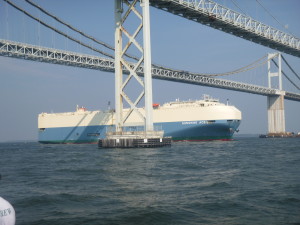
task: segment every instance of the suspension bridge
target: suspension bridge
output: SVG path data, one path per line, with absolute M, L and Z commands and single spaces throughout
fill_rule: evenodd
M 186 83 L 231 90 L 266 96 L 268 97 L 269 125 L 269 133 L 285 133 L 283 98 L 284 99 L 295 101 L 300 101 L 299 85 L 288 76 L 281 68 L 281 54 L 276 53 L 245 67 L 230 72 L 217 74 L 195 73 L 187 71 L 169 68 L 165 66 L 156 65 L 151 63 L 150 72 L 152 78 L 157 79 Z M 44 22 L 20 7 L 12 1 L 4 0 L 10 6 L 46 27 L 63 36 L 83 46 L 103 55 L 103 57 L 50 48 L 2 39 L 0 41 L 0 55 L 4 56 L 49 63 L 99 70 L 108 72 L 121 73 L 115 69 L 121 66 L 123 73 L 133 77 L 139 81 L 139 77 L 146 75 L 145 66 L 147 57 L 143 56 L 139 58 L 128 53 L 127 51 L 130 45 L 134 45 L 141 49 L 142 53 L 151 46 L 142 48 L 135 39 L 141 29 L 150 28 L 144 21 L 137 28 L 134 34 L 129 34 L 123 26 L 119 27 L 119 31 L 126 35 L 129 40 L 125 48 L 119 45 L 119 53 L 114 55 L 84 43 L 77 39 Z M 250 17 L 235 11 L 209 0 L 149 0 L 151 6 L 173 14 L 253 42 L 285 53 L 296 57 L 300 57 L 300 39 L 290 34 L 284 32 L 262 23 Z M 252 69 L 263 64 L 268 64 L 268 77 L 269 81 L 268 86 L 257 85 L 225 79 L 221 79 L 218 77 L 242 72 Z M 144 16 L 144 10 L 141 14 L 135 8 L 138 1 L 130 1 L 124 0 L 119 10 L 119 23 L 122 25 L 130 13 L 134 13 L 143 20 Z M 117 44 L 113 47 L 82 32 L 61 20 L 36 4 L 30 0 L 26 0 L 26 2 L 37 8 L 42 12 L 54 18 L 61 23 L 78 32 L 88 38 L 92 39 L 106 48 L 117 52 Z M 291 92 L 282 88 L 282 75 L 299 91 Z M 277 87 L 272 87 L 272 81 L 273 77 L 278 77 L 279 83 Z M 292 68 L 287 61 L 283 58 L 285 63 L 290 67 L 298 82 L 300 77 Z M 128 101 L 132 108 L 132 110 L 136 110 L 138 101 L 135 105 L 129 98 Z M 277 70 L 272 72 L 270 68 L 271 62 L 275 64 Z M 122 90 L 126 84 L 115 95 L 125 96 Z M 148 91 L 144 91 L 142 96 L 146 95 Z M 144 4 L 148 4 L 147 1 L 140 1 Z M 123 9 L 123 4 L 129 9 Z M 120 120 L 121 126 L 125 121 Z
M 108 58 L 89 55 L 85 55 L 72 52 L 55 49 L 47 48 L 21 43 L 4 40 L 0 40 L 0 54 L 4 56 L 49 63 L 92 69 L 108 72 L 115 72 L 115 67 L 114 60 Z M 267 96 L 272 95 L 277 95 L 281 92 L 277 89 L 255 85 L 234 81 L 216 78 L 211 75 L 196 74 L 191 72 L 174 70 L 162 67 L 154 67 L 152 69 L 152 77 L 155 79 L 175 81 L 176 82 L 189 83 L 204 86 L 219 88 Z M 296 101 L 300 101 L 300 93 L 285 92 L 284 97 L 286 99 Z M 142 65 L 138 69 L 138 73 L 141 77 L 144 74 Z M 125 68 L 124 67 L 124 71 L 127 75 L 130 71 Z M 132 68 L 135 66 L 132 63 Z

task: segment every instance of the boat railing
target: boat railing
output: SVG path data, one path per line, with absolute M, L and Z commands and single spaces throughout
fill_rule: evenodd
M 116 127 L 115 126 L 107 127 L 106 130 L 106 136 L 108 137 L 112 136 L 117 137 L 115 136 L 125 137 L 129 137 L 127 136 L 139 138 L 148 137 L 162 137 L 164 133 L 164 132 L 161 125 L 155 125 L 153 131 L 146 131 L 144 126 L 124 126 L 122 129 L 122 131 L 116 131 Z

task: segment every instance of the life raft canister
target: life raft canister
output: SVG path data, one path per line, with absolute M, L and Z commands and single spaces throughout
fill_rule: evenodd
M 0 225 L 15 225 L 15 211 L 12 205 L 7 201 L 1 197 L 0 198 Z

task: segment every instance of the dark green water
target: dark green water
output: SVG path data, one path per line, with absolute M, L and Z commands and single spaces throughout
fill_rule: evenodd
M 36 143 L 0 143 L 0 196 L 9 201 L 15 208 L 17 225 L 98 224 L 300 224 L 300 138 L 282 139 L 240 138 L 234 141 L 226 142 L 174 143 L 171 147 L 152 149 L 99 149 L 94 145 L 44 145 Z

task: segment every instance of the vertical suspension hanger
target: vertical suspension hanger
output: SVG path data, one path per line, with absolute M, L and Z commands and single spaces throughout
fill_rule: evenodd
M 40 28 L 40 23 L 38 23 L 38 45 L 41 46 L 41 38 L 40 35 L 41 37 Z M 38 9 L 38 19 L 41 20 L 41 19 L 40 16 L 41 18 L 40 12 Z
M 25 31 L 26 33 L 25 24 L 25 16 L 26 15 L 22 14 L 22 31 L 21 31 L 23 34 L 23 42 L 26 43 L 26 39 L 25 38 L 26 35 Z
M 55 34 L 53 33 L 55 33 L 52 29 L 51 33 L 52 39 L 52 47 L 55 48 L 54 36 Z M 55 20 L 54 21 L 52 18 L 53 24 L 54 22 L 53 27 L 55 27 Z
M 10 39 L 9 37 L 9 33 L 8 18 L 8 9 L 9 11 L 8 7 L 8 3 L 6 2 L 5 2 L 5 10 L 6 24 L 6 39 L 9 40 Z

